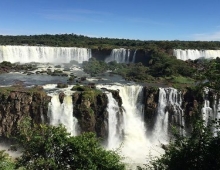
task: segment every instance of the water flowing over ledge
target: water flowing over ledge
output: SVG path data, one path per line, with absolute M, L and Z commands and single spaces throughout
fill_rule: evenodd
M 25 63 L 35 62 L 44 63 L 68 63 L 72 60 L 74 60 L 78 62 L 78 63 L 82 63 L 84 61 L 88 61 L 92 56 L 91 49 L 84 48 L 70 47 L 52 47 L 32 46 L 14 46 L 8 45 L 6 46 L 0 46 L 0 62 L 4 61 L 8 61 L 14 63 L 18 62 Z
M 107 63 L 112 61 L 116 61 L 118 63 L 133 63 L 135 62 L 136 52 L 135 50 L 133 54 L 131 53 L 130 49 L 127 49 L 121 48 L 119 49 L 113 49 L 110 56 L 105 59 L 105 63 L 106 61 Z
M 184 60 L 188 60 L 191 59 L 189 60 L 203 59 L 201 58 L 208 59 L 214 59 L 218 57 L 220 57 L 220 50 L 206 50 L 188 49 L 184 50 L 178 49 L 174 49 L 173 51 L 173 55 L 176 56 L 177 59 L 183 60 L 186 61 Z

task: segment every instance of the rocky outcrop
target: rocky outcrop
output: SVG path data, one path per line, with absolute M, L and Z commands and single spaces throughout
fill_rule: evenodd
M 78 91 L 73 94 L 72 99 L 74 107 L 74 111 L 73 112 L 74 116 L 78 119 L 79 127 L 80 125 L 81 132 L 94 132 L 98 135 L 97 136 L 102 138 L 103 139 L 107 139 L 108 133 L 108 111 L 107 113 L 108 100 L 107 96 L 103 91 L 92 88 L 90 89 L 86 88 L 85 91 Z M 118 102 L 119 106 L 120 108 L 122 104 L 122 100 L 119 95 L 119 91 L 115 90 L 109 90 L 105 90 L 108 91 L 112 93 L 114 98 Z
M 96 132 L 97 136 L 105 138 L 107 137 L 107 114 L 106 107 L 107 109 L 108 100 L 106 94 L 101 92 L 101 91 L 95 89 L 91 89 L 91 90 L 78 92 L 74 93 L 72 97 L 73 100 L 74 110 L 73 112 L 75 117 L 78 119 L 79 125 L 81 129 L 81 132 Z
M 144 116 L 146 124 L 148 127 L 149 130 L 151 126 L 153 126 L 156 116 L 157 107 L 158 105 L 159 89 L 155 87 L 151 87 L 145 86 L 143 89 L 143 96 L 144 112 Z
M 203 106 L 204 99 L 203 97 L 203 93 L 202 89 L 197 89 L 197 90 L 193 88 L 187 88 L 183 90 L 183 109 L 185 113 L 185 117 L 186 119 L 190 119 L 193 116 L 199 116 L 198 113 L 200 113 Z
M 6 90 L 3 88 L 1 88 L 0 93 L 0 135 L 4 137 L 7 137 L 16 133 L 18 123 L 24 118 L 28 116 L 30 116 L 32 119 L 34 123 L 42 123 L 43 120 L 47 121 L 47 116 L 48 104 L 50 101 L 50 97 L 46 95 L 47 94 L 39 89 L 17 89 L 19 90 L 13 89 L 9 90 L 11 89 Z

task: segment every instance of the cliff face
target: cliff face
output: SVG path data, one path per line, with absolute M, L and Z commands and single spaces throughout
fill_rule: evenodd
M 79 125 L 81 129 L 81 132 L 94 132 L 96 133 L 98 137 L 102 137 L 103 139 L 107 139 L 108 133 L 108 113 L 107 111 L 108 99 L 106 94 L 102 92 L 95 89 L 94 89 L 90 91 L 77 92 L 72 95 L 73 102 L 74 108 L 73 112 L 74 116 L 78 119 Z M 117 101 L 121 102 L 121 99 L 118 91 L 111 90 L 110 92 L 112 92 L 113 96 L 116 100 Z
M 209 101 L 210 105 L 209 105 L 213 110 L 213 111 L 217 110 L 217 104 L 216 104 L 219 99 L 218 93 L 216 91 L 209 89 L 205 95 L 204 90 L 205 89 L 203 89 L 186 88 L 181 90 L 182 92 L 182 103 L 181 107 L 183 111 L 183 115 L 185 123 L 185 130 L 189 130 L 190 132 L 191 124 L 193 119 L 198 119 L 198 117 L 202 117 L 201 111 L 204 106 L 204 102 L 205 100 Z M 159 96 L 159 89 L 154 87 L 144 87 L 144 99 L 143 103 L 145 107 L 144 111 L 145 119 L 146 124 L 149 130 L 154 126 L 157 115 L 158 102 Z M 171 118 L 174 114 L 175 116 L 175 106 L 170 105 L 165 108 L 165 109 L 169 114 L 169 118 Z M 174 123 L 176 122 L 171 122 Z
M 92 57 L 97 58 L 95 59 L 104 61 L 106 57 L 107 58 L 109 56 L 110 56 L 112 49 L 92 49 Z
M 157 108 L 158 104 L 159 90 L 158 88 L 153 87 L 149 87 L 145 86 L 143 89 L 143 93 L 144 97 L 143 96 L 144 112 L 144 116 L 146 124 L 149 130 L 154 126 L 154 122 L 155 122 Z
M 73 94 L 73 102 L 74 108 L 73 112 L 74 116 L 78 119 L 79 125 L 81 129 L 81 132 L 96 132 L 98 137 L 99 136 L 106 137 L 107 133 L 106 129 L 107 113 L 106 109 L 108 101 L 107 100 L 107 96 L 104 94 L 90 94 L 95 96 L 88 96 L 87 98 L 87 93 L 85 92 L 77 92 Z
M 46 95 L 47 94 L 41 91 L 30 92 L 25 90 L 21 90 L 15 91 L 14 90 L 7 93 L 7 94 L 0 91 L 0 135 L 6 137 L 12 134 L 16 133 L 16 129 L 18 124 L 24 117 L 29 116 L 31 117 L 34 123 L 42 123 L 42 119 L 43 120 L 47 121 L 47 116 L 48 104 L 50 101 L 50 97 Z
M 145 65 L 146 65 L 150 62 L 149 61 L 151 54 L 151 52 L 144 50 L 137 50 L 136 52 L 135 63 L 139 63 L 140 62 L 144 64 Z M 111 55 L 112 49 L 92 49 L 92 57 L 96 58 L 97 60 L 101 60 L 103 61 L 108 57 Z M 136 50 L 130 50 L 131 56 L 133 56 L 135 51 Z

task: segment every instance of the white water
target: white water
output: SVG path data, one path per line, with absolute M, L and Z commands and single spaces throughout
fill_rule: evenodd
M 174 49 L 173 51 L 173 55 L 177 57 L 175 58 L 182 60 L 186 60 L 191 59 L 189 60 L 194 60 L 202 58 L 209 59 L 214 59 L 218 57 L 220 57 L 220 50 L 194 50 L 190 49 L 184 50 L 178 49 Z
M 124 162 L 128 163 L 131 167 L 129 168 L 133 168 L 138 165 L 142 165 L 146 163 L 148 158 L 150 154 L 154 155 L 161 155 L 155 147 L 151 144 L 147 138 L 145 124 L 143 118 L 143 113 L 142 96 L 143 98 L 142 90 L 142 86 L 136 85 L 111 85 L 113 86 L 107 85 L 98 85 L 97 88 L 105 88 L 115 90 L 119 90 L 119 94 L 122 99 L 123 104 L 122 105 L 124 109 L 123 112 L 123 137 L 119 143 L 111 140 L 109 137 L 111 144 L 110 144 L 112 148 L 116 148 L 120 147 L 120 151 L 121 156 L 125 157 Z M 113 133 L 117 127 L 116 126 L 115 119 L 109 119 L 109 126 L 114 129 Z M 119 138 L 116 133 L 117 138 Z
M 215 111 L 213 111 L 213 110 L 210 106 L 210 102 L 208 97 L 209 89 L 210 88 L 204 88 L 203 99 L 204 97 L 204 105 L 202 109 L 202 115 L 204 122 L 206 126 L 208 125 L 209 121 L 215 119 L 217 115 L 215 115 Z M 218 104 L 215 102 L 214 102 L 214 103 Z M 215 108 L 215 106 L 212 107 Z
M 122 131 L 123 123 L 122 125 L 119 119 L 118 119 L 120 115 L 120 110 L 117 101 L 113 98 L 112 93 L 106 93 L 106 94 L 108 98 L 108 105 L 107 109 L 108 113 L 108 143 L 107 148 L 110 149 L 115 149 L 120 145 L 122 141 L 121 142 Z
M 49 107 L 48 112 L 50 120 L 50 124 L 56 126 L 60 124 L 64 125 L 69 133 L 71 133 L 71 135 L 75 136 L 79 133 L 78 130 L 78 123 L 77 119 L 73 116 L 73 106 L 72 99 L 71 95 L 66 95 L 62 104 L 60 103 L 58 94 L 50 94 L 52 98 L 51 97 L 51 102 L 49 103 Z
M 132 56 L 131 53 L 129 49 L 119 48 L 121 49 L 113 49 L 110 56 L 105 59 L 105 63 L 106 61 L 107 63 L 112 61 L 116 61 L 118 63 L 133 63 L 135 62 L 136 52 L 136 50 Z
M 8 45 L 6 46 L 0 46 L 0 62 L 4 61 L 8 61 L 13 63 L 17 62 L 26 63 L 34 62 L 45 63 L 68 63 L 72 60 L 74 60 L 78 62 L 78 63 L 82 63 L 83 61 L 87 61 L 92 57 L 91 50 L 91 49 L 72 47 L 51 47 L 31 46 L 14 46 Z
M 159 97 L 157 115 L 154 127 L 152 134 L 151 139 L 153 143 L 168 143 L 170 138 L 169 137 L 169 125 L 172 123 L 176 124 L 179 129 L 181 133 L 185 133 L 183 131 L 184 124 L 183 111 L 181 107 L 182 103 L 182 98 L 181 93 L 177 90 L 173 88 L 160 88 L 159 91 Z M 166 107 L 170 107 L 172 109 L 172 113 L 169 113 Z

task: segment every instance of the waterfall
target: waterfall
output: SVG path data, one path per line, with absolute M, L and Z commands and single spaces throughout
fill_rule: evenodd
M 123 136 L 120 142 L 115 142 L 116 146 L 113 146 L 113 148 L 116 148 L 120 147 L 120 154 L 124 157 L 125 157 L 125 162 L 130 164 L 131 165 L 136 166 L 137 164 L 141 164 L 146 163 L 146 159 L 147 157 L 150 153 L 152 149 L 152 145 L 149 142 L 146 135 L 146 130 L 144 121 L 143 110 L 142 98 L 143 96 L 142 86 L 138 85 L 97 85 L 98 88 L 104 88 L 114 90 L 118 90 L 119 94 L 122 99 L 123 114 Z M 114 128 L 116 131 L 115 119 L 113 119 L 109 118 L 109 126 Z M 107 139 L 111 141 L 111 138 Z M 122 143 L 121 148 L 120 146 Z M 117 138 L 119 138 L 118 135 Z
M 181 107 L 182 103 L 182 97 L 181 92 L 178 92 L 178 90 L 173 88 L 159 88 L 159 99 L 158 104 L 157 115 L 155 123 L 154 128 L 151 135 L 151 139 L 153 143 L 161 142 L 164 143 L 168 143 L 169 139 L 169 134 L 170 126 L 169 126 L 171 123 L 175 125 L 180 128 L 179 129 L 180 133 L 184 134 L 183 128 L 185 124 L 184 122 L 183 111 Z
M 205 86 L 203 95 L 204 101 L 204 105 L 201 111 L 202 113 L 202 117 L 206 126 L 208 125 L 210 121 L 216 118 L 217 118 L 217 111 L 216 113 L 215 115 L 215 110 L 216 106 L 215 106 L 217 103 L 215 99 L 213 107 L 214 108 L 213 110 L 210 106 L 209 96 L 208 98 L 209 91 L 210 89 L 206 87 Z
M 220 50 L 189 50 L 191 49 L 184 50 L 178 49 L 174 49 L 173 51 L 173 55 L 176 56 L 177 59 L 184 60 L 194 60 L 202 58 L 209 59 L 214 59 L 218 57 L 220 57 Z
M 132 63 L 135 63 L 136 55 L 137 50 L 135 50 L 132 58 Z
M 131 54 L 130 49 L 127 49 L 121 48 L 119 49 L 113 49 L 109 57 L 108 56 L 105 60 L 105 62 L 109 63 L 107 62 L 116 61 L 118 63 L 134 63 L 135 61 L 136 53 L 136 49 L 133 54 L 133 55 Z
M 119 118 L 120 110 L 120 109 L 116 100 L 113 98 L 112 93 L 107 93 L 108 101 L 108 105 L 107 109 L 108 113 L 108 131 L 109 129 L 108 136 L 108 144 L 107 148 L 110 149 L 116 149 L 115 147 L 119 146 L 121 143 L 122 130 L 123 125 Z
M 87 61 L 92 57 L 91 50 L 91 49 L 72 47 L 52 47 L 32 46 L 14 46 L 8 45 L 6 46 L 0 46 L 0 62 L 4 61 L 8 61 L 12 63 L 18 62 L 25 63 L 35 62 L 46 63 L 68 63 L 72 60 L 74 60 L 78 62 L 78 63 L 82 63 L 83 61 Z
M 71 133 L 71 135 L 76 136 L 78 133 L 78 127 L 77 120 L 73 115 L 73 109 L 72 98 L 70 95 L 66 95 L 64 98 L 64 99 L 63 103 L 60 103 L 59 96 L 58 94 L 50 94 L 52 98 L 51 97 L 51 101 L 49 104 L 48 113 L 50 121 L 50 124 L 56 126 L 60 124 L 64 125 L 69 133 Z

